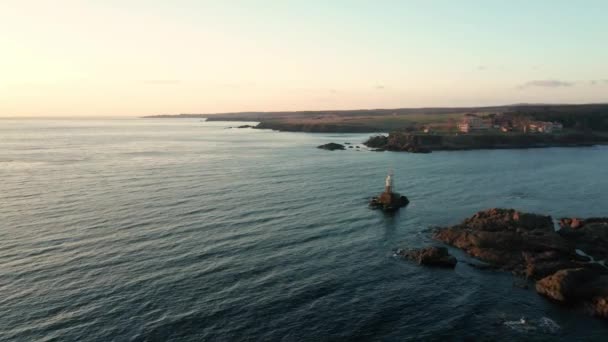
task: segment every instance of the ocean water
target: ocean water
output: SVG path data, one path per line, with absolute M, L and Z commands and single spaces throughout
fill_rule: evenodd
M 477 270 L 462 262 L 453 270 L 424 268 L 393 256 L 393 249 L 428 246 L 430 227 L 453 224 L 483 208 L 505 207 L 560 216 L 608 216 L 608 147 L 470 151 L 417 154 L 367 151 L 364 147 L 332 152 L 314 148 L 327 141 L 361 143 L 368 135 L 287 133 L 248 129 L 225 129 L 240 124 L 180 119 L 124 119 L 120 120 L 0 120 L 0 341 L 284 341 L 365 340 L 382 341 L 434 340 L 607 340 L 608 324 L 576 310 L 565 309 L 538 296 L 534 290 L 517 287 L 511 274 Z M 367 208 L 368 198 L 381 192 L 388 168 L 394 170 L 396 188 L 411 199 L 409 207 L 389 216 Z M 524 315 L 531 323 L 523 327 L 516 322 Z M 463 262 L 468 258 L 457 250 L 451 250 Z

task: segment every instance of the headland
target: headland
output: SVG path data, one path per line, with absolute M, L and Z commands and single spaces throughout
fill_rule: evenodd
M 352 110 L 308 111 L 284 112 L 249 112 L 210 114 L 189 114 L 149 116 L 145 118 L 205 118 L 209 121 L 254 121 L 260 123 L 253 128 L 292 132 L 335 133 L 376 133 L 365 143 L 368 147 L 381 150 L 402 151 L 420 153 L 442 150 L 500 149 L 587 146 L 608 143 L 608 104 L 558 105 L 522 105 L 481 107 L 415 108 Z

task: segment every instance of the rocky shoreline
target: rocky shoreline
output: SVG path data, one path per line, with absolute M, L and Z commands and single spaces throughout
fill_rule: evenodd
M 591 133 L 574 132 L 572 133 L 550 134 L 497 133 L 493 134 L 434 134 L 412 133 L 395 132 L 387 135 L 376 135 L 371 137 L 364 143 L 367 147 L 384 150 L 417 153 L 428 153 L 432 151 L 444 151 L 490 149 L 512 149 L 558 147 L 586 147 L 601 144 L 608 144 L 608 136 Z
M 608 218 L 593 218 L 589 219 L 565 218 L 560 220 L 560 229 L 555 230 L 553 219 L 549 216 L 521 212 L 511 209 L 490 209 L 478 213 L 456 225 L 436 229 L 432 235 L 433 239 L 462 250 L 472 257 L 476 258 L 488 264 L 489 268 L 511 272 L 516 276 L 536 281 L 535 289 L 540 294 L 554 301 L 568 306 L 583 307 L 592 314 L 608 320 L 608 269 L 604 263 L 608 255 Z M 420 264 L 432 264 L 436 261 L 439 265 L 448 266 L 453 262 L 446 251 L 436 249 L 404 252 L 398 254 L 416 260 Z

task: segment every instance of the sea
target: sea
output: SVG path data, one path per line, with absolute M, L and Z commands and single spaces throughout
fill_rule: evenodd
M 507 273 L 483 270 L 468 265 L 472 260 L 458 250 L 449 249 L 460 261 L 455 269 L 424 268 L 394 255 L 398 248 L 417 248 L 437 244 L 429 237 L 435 227 L 455 224 L 481 210 L 498 206 L 560 217 L 608 216 L 608 147 L 485 150 L 418 154 L 370 151 L 361 144 L 370 134 L 291 133 L 235 127 L 245 122 L 209 122 L 199 119 L 6 119 L 0 120 L 0 341 L 518 341 L 608 341 L 608 322 L 587 315 L 581 308 L 565 308 L 539 296 L 532 285 Z M 395 188 L 410 199 L 409 206 L 391 215 L 368 208 L 368 200 L 383 191 L 385 175 L 392 169 Z M 315 147 L 328 142 L 351 143 L 345 151 L 327 151 Z

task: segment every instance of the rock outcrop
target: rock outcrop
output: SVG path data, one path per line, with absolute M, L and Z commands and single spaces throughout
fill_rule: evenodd
M 454 268 L 457 263 L 456 258 L 449 254 L 447 248 L 443 247 L 427 247 L 427 248 L 411 250 L 402 250 L 398 251 L 398 254 L 403 257 L 416 261 L 420 265 L 440 267 L 450 268 Z
M 406 206 L 409 204 L 409 199 L 405 196 L 398 194 L 400 193 L 388 192 L 385 191 L 378 196 L 371 199 L 369 206 L 373 209 L 381 209 L 388 212 L 394 211 Z
M 400 151 L 418 153 L 427 153 L 431 151 L 444 150 L 502 149 L 527 148 L 589 146 L 608 143 L 608 137 L 598 134 L 588 133 L 538 134 L 511 133 L 507 134 L 496 132 L 480 134 L 462 134 L 446 133 L 434 134 L 407 132 L 390 132 L 388 136 L 378 135 L 370 137 L 365 143 L 369 148 L 379 148 L 394 151 Z
M 392 133 L 388 135 L 390 136 L 378 135 L 370 137 L 364 144 L 368 147 L 382 150 L 399 151 L 414 153 L 430 153 L 431 149 L 425 146 L 425 142 L 422 139 L 428 140 L 429 136 L 419 136 L 411 134 Z
M 332 143 L 334 142 L 318 146 L 317 148 L 322 149 L 333 151 L 336 150 L 344 150 L 345 148 L 345 146 L 337 143 Z
M 536 282 L 536 289 L 538 293 L 560 303 L 576 306 L 582 304 L 594 315 L 608 319 L 608 272 L 599 268 L 595 269 L 585 268 L 576 268 L 574 269 L 563 269 Z
M 561 230 L 555 231 L 551 217 L 547 216 L 520 212 L 512 209 L 490 209 L 476 214 L 457 225 L 436 230 L 433 237 L 445 243 L 462 249 L 470 255 L 489 263 L 492 267 L 513 272 L 514 274 L 537 280 L 535 287 L 538 293 L 553 300 L 567 305 L 578 306 L 584 305 L 591 313 L 599 317 L 608 318 L 608 270 L 602 263 L 592 262 L 576 253 L 576 249 L 580 249 L 597 260 L 605 258 L 608 254 L 608 220 L 603 218 L 583 219 L 560 219 Z
M 551 217 L 547 216 L 518 212 L 512 209 L 492 209 L 480 212 L 465 220 L 460 224 L 436 231 L 433 237 L 438 240 L 462 249 L 470 255 L 499 268 L 513 272 L 518 275 L 538 279 L 565 267 L 571 267 L 577 265 L 574 250 L 568 241 L 554 231 Z
M 608 218 L 590 218 L 586 219 L 574 218 L 564 218 L 560 220 L 561 229 L 558 232 L 561 236 L 569 241 L 578 249 L 591 256 L 596 260 L 603 260 L 608 259 Z

